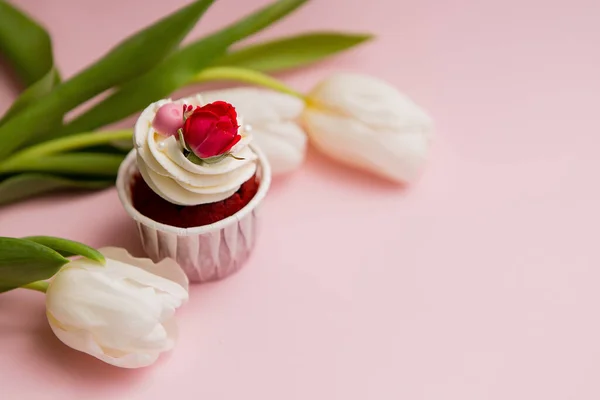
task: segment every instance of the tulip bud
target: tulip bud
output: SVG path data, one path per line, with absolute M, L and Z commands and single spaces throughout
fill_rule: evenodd
M 172 349 L 176 338 L 175 312 L 188 298 L 186 275 L 174 261 L 167 258 L 156 265 L 147 259 L 133 258 L 124 249 L 106 248 L 99 251 L 107 258 L 104 266 L 87 259 L 78 259 L 64 266 L 53 278 L 46 292 L 46 308 L 48 320 L 53 331 L 63 343 L 77 350 L 91 355 L 107 363 L 124 368 L 137 368 L 153 364 L 162 352 Z
M 297 122 L 304 107 L 304 102 L 300 99 L 293 96 L 273 91 L 253 88 L 235 88 L 203 92 L 202 97 L 205 102 L 210 102 L 222 100 L 232 104 L 243 119 L 244 124 L 250 125 L 253 139 L 265 154 L 270 164 L 274 174 L 284 174 L 296 170 L 305 159 L 307 136 Z
M 373 77 L 356 74 L 345 73 L 334 75 L 325 80 L 312 90 L 308 96 L 308 105 L 301 117 L 310 139 L 318 150 L 334 159 L 351 166 L 363 169 L 397 182 L 412 182 L 417 178 L 426 161 L 432 127 L 432 121 L 423 110 L 389 84 Z

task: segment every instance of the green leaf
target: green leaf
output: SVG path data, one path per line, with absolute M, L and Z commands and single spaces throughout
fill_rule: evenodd
M 50 71 L 39 80 L 30 86 L 18 97 L 0 120 L 0 126 L 2 125 L 16 114 L 46 95 L 51 92 L 55 85 L 59 83 L 60 79 L 58 73 L 55 68 L 51 68 Z M 57 120 L 62 121 L 62 115 L 56 118 Z
M 58 86 L 50 93 L 0 126 L 0 161 L 37 134 L 36 140 L 40 141 L 44 139 L 40 133 L 44 131 L 48 121 L 60 116 L 98 94 L 114 86 L 130 80 L 144 73 L 163 60 L 166 55 L 172 52 L 200 17 L 215 0 L 199 0 L 128 38 L 97 62 Z
M 29 86 L 43 78 L 53 66 L 52 46 L 50 37 L 44 28 L 24 13 L 4 0 L 0 0 L 0 51 L 13 67 L 25 86 Z
M 370 34 L 355 34 L 331 32 L 316 32 L 296 36 L 292 36 L 252 45 L 230 52 L 216 61 L 215 65 L 241 67 L 266 72 L 273 72 L 307 65 L 356 46 L 372 38 Z
M 53 64 L 52 46 L 50 36 L 42 27 L 26 15 L 3 0 L 0 0 L 0 52 L 9 60 L 27 88 L 16 100 L 0 120 L 0 126 L 6 122 L 20 111 L 46 95 L 60 82 L 60 74 Z M 46 120 L 46 127 L 59 125 L 62 121 L 63 114 L 58 114 Z
M 197 156 L 193 152 L 189 152 L 185 157 L 191 162 L 197 165 L 203 165 L 205 164 L 203 160 Z
M 10 177 L 0 182 L 0 205 L 4 205 L 22 200 L 43 194 L 69 189 L 82 189 L 89 190 L 105 188 L 114 184 L 114 179 L 94 179 L 82 180 L 69 178 L 48 174 L 25 173 Z
M 90 153 L 79 152 L 81 153 L 69 153 L 44 156 L 36 158 L 22 158 L 0 164 L 0 174 L 23 172 L 44 172 L 59 173 L 92 176 L 116 176 L 119 167 L 124 158 L 122 155 L 114 154 Z
M 82 256 L 105 265 L 105 258 L 100 252 L 82 243 L 60 238 L 48 236 L 34 236 L 22 238 L 48 247 L 65 257 L 77 256 Z
M 143 109 L 149 103 L 165 97 L 174 91 L 190 83 L 198 72 L 207 66 L 217 58 L 224 55 L 227 48 L 232 44 L 261 30 L 287 15 L 306 2 L 308 0 L 280 0 L 219 31 L 189 45 L 176 52 L 155 68 L 144 75 L 125 84 L 116 92 L 65 126 L 65 133 L 86 131 L 96 129 L 110 123 L 117 121 Z
M 4 292 L 37 281 L 51 278 L 64 265 L 70 261 L 50 248 L 28 240 L 2 237 L 0 237 L 0 292 Z

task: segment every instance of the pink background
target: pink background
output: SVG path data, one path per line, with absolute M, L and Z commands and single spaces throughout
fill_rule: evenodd
M 195 399 L 362 399 L 495 399 L 600 399 L 600 324 L 598 320 L 600 261 L 598 250 L 600 190 L 598 186 L 600 131 L 598 108 L 600 101 L 600 3 L 596 0 L 461 1 L 315 0 L 262 37 L 326 28 L 374 32 L 377 41 L 306 71 L 285 75 L 286 82 L 305 90 L 332 71 L 343 69 L 373 74 L 389 80 L 427 109 L 436 120 L 437 140 L 428 169 L 419 183 L 404 190 L 343 168 L 312 152 L 303 170 L 276 183 L 264 207 L 264 229 L 259 248 L 245 270 L 222 283 L 193 287 L 190 304 L 180 313 L 180 342 L 175 351 L 151 368 L 133 371 L 116 369 L 66 347 L 54 338 L 45 320 L 42 294 L 22 291 L 0 296 L 0 380 L 4 399 L 163 399 L 168 396 Z M 54 37 L 57 62 L 65 76 L 73 74 L 128 34 L 187 1 L 111 0 L 16 0 L 48 27 Z M 140 252 L 134 227 L 121 209 L 114 188 L 103 192 L 76 196 L 54 196 L 0 209 L 0 235 L 50 234 L 80 240 L 95 246 L 118 245 Z M 195 37 L 234 19 L 266 1 L 220 0 L 190 37 Z M 0 108 L 5 109 L 16 92 L 2 80 Z

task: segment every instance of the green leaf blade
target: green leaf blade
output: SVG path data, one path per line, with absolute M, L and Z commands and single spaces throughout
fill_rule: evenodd
M 62 255 L 63 257 L 82 256 L 91 260 L 96 261 L 102 264 L 105 264 L 105 258 L 99 251 L 82 243 L 66 239 L 48 236 L 33 236 L 22 238 L 37 243 L 50 248 Z
M 213 2 L 215 0 L 198 0 L 186 7 L 164 18 L 153 25 L 131 36 L 113 49 L 100 60 L 75 76 L 59 85 L 49 94 L 15 116 L 0 127 L 0 138 L 2 142 L 0 149 L 0 160 L 5 158 L 20 146 L 34 138 L 34 135 L 44 131 L 48 120 L 52 120 L 111 87 L 126 82 L 147 71 L 163 60 L 166 55 L 172 52 Z M 35 138 L 36 143 L 45 139 L 41 134 Z
M 159 65 L 144 75 L 127 83 L 118 91 L 75 119 L 64 128 L 67 133 L 93 130 L 126 117 L 141 110 L 151 102 L 156 101 L 169 95 L 174 91 L 192 82 L 196 74 L 211 63 L 215 58 L 224 55 L 230 45 L 261 30 L 287 15 L 305 3 L 308 0 L 279 0 L 253 13 L 239 21 L 217 32 L 186 46 L 166 59 Z
M 4 0 L 0 0 L 0 51 L 10 63 L 21 80 L 26 87 L 42 79 L 53 66 L 52 46 L 50 36 L 44 28 L 27 15 Z
M 37 196 L 44 194 L 51 193 L 63 190 L 96 190 L 105 188 L 110 186 L 114 183 L 114 179 L 91 179 L 85 180 L 68 178 L 50 174 L 26 173 L 10 177 L 0 182 L 0 206 Z
M 16 160 L 12 162 L 9 161 L 0 165 L 0 173 L 41 172 L 59 173 L 89 176 L 104 176 L 115 177 L 119 167 L 124 158 L 122 155 L 115 154 L 89 153 L 80 152 L 78 153 L 69 153 L 52 155 L 35 158 L 25 158 Z
M 0 127 L 18 113 L 39 99 L 47 95 L 60 81 L 60 75 L 57 69 L 53 64 L 52 43 L 49 35 L 44 28 L 24 13 L 3 0 L 0 0 L 0 51 L 10 62 L 26 88 L 0 120 Z M 58 125 L 62 123 L 63 114 L 58 114 L 46 120 L 46 127 Z
M 224 66 L 231 66 L 256 70 L 263 72 L 274 72 L 308 65 L 354 47 L 373 38 L 368 34 L 356 34 L 333 32 L 315 32 L 296 36 L 291 36 L 244 47 L 233 51 L 216 61 L 215 65 Z
M 60 79 L 57 71 L 53 66 L 41 79 L 34 83 L 25 90 L 21 94 L 13 103 L 0 120 L 0 126 L 13 117 L 19 112 L 34 103 L 39 99 L 50 93 L 55 86 L 59 83 Z M 59 115 L 56 120 L 62 121 L 62 115 Z
M 33 282 L 48 279 L 55 275 L 62 266 L 69 262 L 69 260 L 50 248 L 28 240 L 0 237 L 0 292 L 11 290 Z

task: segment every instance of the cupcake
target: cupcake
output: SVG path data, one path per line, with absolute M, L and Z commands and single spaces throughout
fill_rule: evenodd
M 203 282 L 221 279 L 239 270 L 251 254 L 257 235 L 257 211 L 269 188 L 271 177 L 270 167 L 264 155 L 252 142 L 251 129 L 243 124 L 233 105 L 222 101 L 204 104 L 201 95 L 174 101 L 170 99 L 161 100 L 150 105 L 141 113 L 134 130 L 134 148 L 123 161 L 118 174 L 117 187 L 120 199 L 126 211 L 136 222 L 144 250 L 155 263 L 167 257 L 177 260 L 192 282 Z

